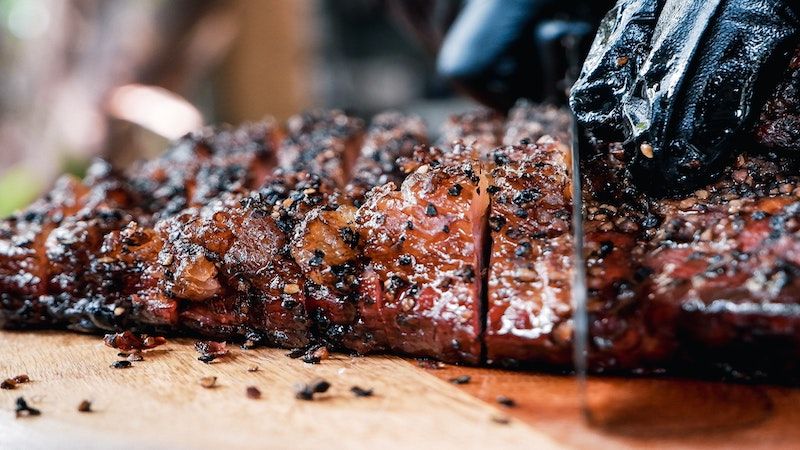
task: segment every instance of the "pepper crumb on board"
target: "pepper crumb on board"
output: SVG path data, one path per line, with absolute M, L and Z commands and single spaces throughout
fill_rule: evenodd
M 320 344 L 316 344 L 310 346 L 303 351 L 302 358 L 303 362 L 310 364 L 319 364 L 323 359 L 327 359 L 330 357 L 330 353 L 329 349 L 325 346 Z
M 246 389 L 246 396 L 251 399 L 260 399 L 262 395 L 260 390 L 257 387 L 253 386 L 248 386 Z
M 15 414 L 17 418 L 24 416 L 37 416 L 41 415 L 41 411 L 28 405 L 23 397 L 17 397 L 15 404 Z
M 15 383 L 19 384 L 26 383 L 30 381 L 30 377 L 26 374 L 21 374 L 12 378 Z
M 3 380 L 0 384 L 0 389 L 8 390 L 15 389 L 17 385 L 29 382 L 31 380 L 27 374 L 21 374 L 14 377 Z
M 256 372 L 260 369 L 259 368 L 258 366 L 252 366 L 247 369 L 249 373 L 250 372 Z
M 510 423 L 510 419 L 508 416 L 500 415 L 493 415 L 492 417 L 491 415 L 491 420 L 496 423 L 499 424 L 505 425 Z
M 425 213 L 428 216 L 436 216 L 437 214 L 437 210 L 435 206 L 431 203 L 428 203 L 426 208 Z
M 115 361 L 110 367 L 114 368 L 115 369 L 121 369 L 128 368 L 132 367 L 132 363 L 130 361 L 126 360 L 122 360 L 120 361 Z
M 330 352 L 327 346 L 321 346 L 312 352 L 312 356 L 319 358 L 320 360 L 324 360 L 329 358 L 330 356 Z
M 516 406 L 516 402 L 512 399 L 506 396 L 502 395 L 501 395 L 496 398 L 497 403 L 509 408 L 514 407 Z
M 357 397 L 370 397 L 374 395 L 374 393 L 373 389 L 365 389 L 358 386 L 354 386 L 350 389 L 356 398 Z
M 286 354 L 287 357 L 294 359 L 300 358 L 302 356 L 306 353 L 306 349 L 301 347 L 293 349 L 287 353 Z
M 302 361 L 305 363 L 310 364 L 318 364 L 322 361 L 321 360 L 320 358 L 308 353 L 302 357 Z
M 459 385 L 468 384 L 471 380 L 471 376 L 467 375 L 463 375 L 449 379 L 450 383 Z
M 77 408 L 77 411 L 86 413 L 87 412 L 92 412 L 92 404 L 89 400 L 84 400 L 79 403 L 79 404 Z
M 296 385 L 295 396 L 297 399 L 309 401 L 313 400 L 314 394 L 327 392 L 331 385 L 329 382 L 323 379 L 316 379 L 311 382 L 306 384 L 300 384 Z
M 216 386 L 217 377 L 215 376 L 205 376 L 207 377 L 202 377 L 200 380 L 200 385 L 204 388 L 208 389 L 212 388 Z

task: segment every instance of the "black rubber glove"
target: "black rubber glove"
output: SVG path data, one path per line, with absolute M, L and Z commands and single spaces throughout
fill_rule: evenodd
M 746 127 L 752 115 L 786 68 L 790 54 L 800 43 L 799 0 L 621 0 L 603 21 L 579 79 L 572 89 L 570 103 L 579 120 L 599 138 L 607 140 L 625 140 L 633 157 L 632 170 L 643 186 L 665 193 L 685 190 L 705 181 L 718 170 L 721 161 L 735 149 L 735 140 Z
M 565 74 L 571 64 L 561 43 L 564 38 L 572 39 L 578 48 L 582 40 L 587 48 L 597 22 L 608 6 L 608 1 L 586 0 L 469 0 L 448 31 L 438 56 L 437 67 L 438 73 L 483 103 L 502 110 L 508 109 L 520 97 L 536 100 L 564 101 L 569 85 L 563 85 Z

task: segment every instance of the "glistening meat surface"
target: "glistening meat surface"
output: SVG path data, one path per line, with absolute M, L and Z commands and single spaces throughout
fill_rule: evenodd
M 84 331 L 136 329 L 195 334 L 288 347 L 318 344 L 363 353 L 388 351 L 464 363 L 569 369 L 573 342 L 571 295 L 570 167 L 563 110 L 520 104 L 505 120 L 485 110 L 458 115 L 445 124 L 437 147 L 430 147 L 422 121 L 397 113 L 380 114 L 368 127 L 339 111 L 317 111 L 292 118 L 285 130 L 273 122 L 197 132 L 181 140 L 164 156 L 122 174 L 99 162 L 83 181 L 64 177 L 47 196 L 0 224 L 0 316 L 5 327 L 64 327 Z M 583 162 L 587 270 L 591 335 L 590 359 L 593 370 L 623 372 L 720 366 L 732 373 L 768 373 L 774 378 L 797 379 L 800 338 L 797 276 L 800 272 L 800 181 L 797 164 L 779 154 L 747 152 L 705 188 L 681 198 L 650 199 L 632 185 L 622 146 L 603 144 Z

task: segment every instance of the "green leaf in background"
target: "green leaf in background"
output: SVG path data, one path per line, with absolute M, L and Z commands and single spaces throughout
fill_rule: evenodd
M 29 169 L 24 167 L 12 167 L 0 176 L 0 218 L 6 217 L 12 213 L 24 207 L 35 199 L 43 189 L 40 178 Z

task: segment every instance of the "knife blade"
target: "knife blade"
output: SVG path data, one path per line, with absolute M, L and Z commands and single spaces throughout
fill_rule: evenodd
M 573 264 L 571 299 L 573 314 L 573 359 L 579 398 L 579 402 L 583 415 L 590 421 L 590 414 L 587 397 L 588 343 L 588 317 L 587 302 L 586 269 L 584 255 L 584 241 L 583 204 L 580 168 L 581 145 L 585 140 L 585 134 L 573 113 L 571 120 L 571 164 L 572 198 L 573 205 L 572 216 Z

